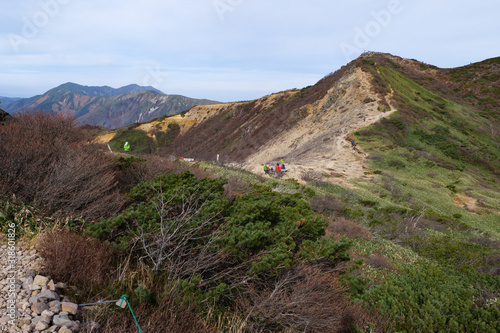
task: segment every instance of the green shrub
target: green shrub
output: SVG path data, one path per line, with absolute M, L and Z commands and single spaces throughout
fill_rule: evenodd
M 155 133 L 155 136 L 159 147 L 164 147 L 169 146 L 172 142 L 180 133 L 180 125 L 176 123 L 172 123 L 168 124 L 167 129 L 165 132 L 160 131 Z
M 377 201 L 364 199 L 360 199 L 359 201 L 362 205 L 371 207 L 376 206 L 379 204 Z
M 404 122 L 401 119 L 397 118 L 391 118 L 387 119 L 388 122 L 394 125 L 400 130 L 404 130 L 406 126 Z
M 341 260 L 347 260 L 344 243 L 337 243 L 330 239 L 321 238 L 325 233 L 327 223 L 324 219 L 313 212 L 306 201 L 295 195 L 286 195 L 273 192 L 269 189 L 263 187 L 256 192 L 243 195 L 234 201 L 223 229 L 225 236 L 220 240 L 226 251 L 233 254 L 241 260 L 247 260 L 252 259 L 250 273 L 254 274 L 274 270 L 279 266 L 287 268 L 297 260 L 296 256 L 299 251 L 304 258 L 324 257 L 334 262 Z
M 20 202 L 13 202 L 0 199 L 0 232 L 7 236 L 9 229 L 13 229 L 8 225 L 13 222 L 15 225 L 15 232 L 16 238 L 20 238 L 26 236 L 30 238 L 35 236 L 43 229 L 52 227 L 55 223 L 52 219 L 44 217 L 43 214 L 33 207 L 30 207 Z
M 125 128 L 118 130 L 114 137 L 109 143 L 110 147 L 117 152 L 124 152 L 123 148 L 126 141 L 130 144 L 130 154 L 147 154 L 153 152 L 156 148 L 156 146 L 153 139 L 146 134 L 146 132 L 139 130 L 135 130 Z
M 363 217 L 364 215 L 363 211 L 362 211 L 359 209 L 347 207 L 346 206 L 343 210 L 343 214 L 347 217 L 351 219 L 356 220 L 359 218 Z
M 160 175 L 154 179 L 138 184 L 130 191 L 129 196 L 133 202 L 124 213 L 110 220 L 104 220 L 89 226 L 88 232 L 95 237 L 113 242 L 121 248 L 126 249 L 131 241 L 139 233 L 159 232 L 160 222 L 170 223 L 177 217 L 187 213 L 186 210 L 193 214 L 190 218 L 189 224 L 183 226 L 187 228 L 192 227 L 216 215 L 225 209 L 226 202 L 223 198 L 225 180 L 204 178 L 199 180 L 191 172 L 187 171 L 179 174 Z
M 446 189 L 447 188 L 451 191 L 455 193 L 457 192 L 456 185 L 452 184 L 448 184 L 450 185 L 446 185 Z
M 366 291 L 361 296 L 365 301 L 388 317 L 394 325 L 394 330 L 400 332 L 495 332 L 500 330 L 500 321 L 492 318 L 500 318 L 500 307 L 496 305 L 484 306 L 476 306 L 473 297 L 476 291 L 463 276 L 450 270 L 441 268 L 435 264 L 427 263 L 421 263 L 405 267 L 399 274 L 392 274 L 381 284 Z
M 191 172 L 162 175 L 137 185 L 128 193 L 132 203 L 121 215 L 109 220 L 103 220 L 88 227 L 88 231 L 91 235 L 110 242 L 123 251 L 131 251 L 132 259 L 171 282 L 179 283 L 187 298 L 200 305 L 204 302 L 218 302 L 226 291 L 232 291 L 250 276 L 266 276 L 273 275 L 300 262 L 321 260 L 333 266 L 342 261 L 350 260 L 347 251 L 352 243 L 346 239 L 336 241 L 332 238 L 324 238 L 327 222 L 313 212 L 300 193 L 290 195 L 277 193 L 265 186 L 255 186 L 253 192 L 236 197 L 229 204 L 224 193 L 225 179 L 196 178 Z
M 405 163 L 401 161 L 396 159 L 391 159 L 393 160 L 388 161 L 387 165 L 391 167 L 393 167 L 397 169 L 402 169 L 406 167 Z

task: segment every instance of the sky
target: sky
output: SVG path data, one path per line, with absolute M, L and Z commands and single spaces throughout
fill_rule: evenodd
M 66 82 L 92 86 L 110 86 L 116 88 L 133 83 L 157 88 L 167 94 L 178 94 L 194 98 L 204 98 L 226 102 L 255 99 L 274 92 L 309 86 L 357 57 L 364 51 L 385 52 L 445 68 L 456 67 L 500 56 L 500 1 L 496 0 L 379 0 L 309 0 L 144 0 L 140 1 L 118 0 L 24 0 L 20 1 L 3 1 L 0 16 L 0 97 L 32 97 Z

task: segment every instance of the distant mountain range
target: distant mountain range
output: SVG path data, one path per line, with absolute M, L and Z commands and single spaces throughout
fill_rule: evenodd
M 14 98 L 4 97 L 0 97 L 0 104 L 4 104 L 5 106 L 5 104 L 13 102 L 22 99 L 20 98 Z
M 150 86 L 145 87 L 134 84 L 128 85 L 117 89 L 106 86 L 99 87 L 95 86 L 85 86 L 72 83 L 65 83 L 44 93 L 30 98 L 10 98 L 0 97 L 3 109 L 11 114 L 21 111 L 39 110 L 56 113 L 64 113 L 74 115 L 80 123 L 115 128 L 129 125 L 138 122 L 147 121 L 165 115 L 173 115 L 189 109 L 197 105 L 213 104 L 218 102 L 204 99 L 195 99 L 179 95 L 167 95 Z

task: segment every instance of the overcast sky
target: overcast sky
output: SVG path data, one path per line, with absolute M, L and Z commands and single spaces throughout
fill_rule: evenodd
M 73 82 L 85 85 L 106 85 L 116 88 L 133 83 L 153 86 L 168 94 L 179 94 L 196 98 L 207 98 L 222 101 L 250 100 L 274 92 L 311 85 L 355 58 L 365 50 L 384 52 L 442 67 L 457 67 L 500 55 L 500 1 L 496 0 L 398 0 L 355 0 L 351 1 L 329 0 L 148 0 L 139 1 L 119 0 L 34 0 L 10 1 L 3 0 L 0 16 L 0 96 L 27 97 L 42 93 L 65 82 Z

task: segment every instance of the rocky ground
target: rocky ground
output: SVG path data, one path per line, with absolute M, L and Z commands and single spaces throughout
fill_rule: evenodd
M 67 333 L 89 331 L 77 320 L 80 309 L 77 305 L 64 295 L 67 285 L 60 282 L 56 283 L 48 277 L 39 275 L 42 265 L 42 260 L 35 249 L 18 247 L 10 248 L 6 245 L 0 245 L 0 257 L 2 261 L 0 268 L 0 332 L 21 332 L 25 333 L 54 332 Z M 8 260 L 15 257 L 15 266 L 11 267 Z

